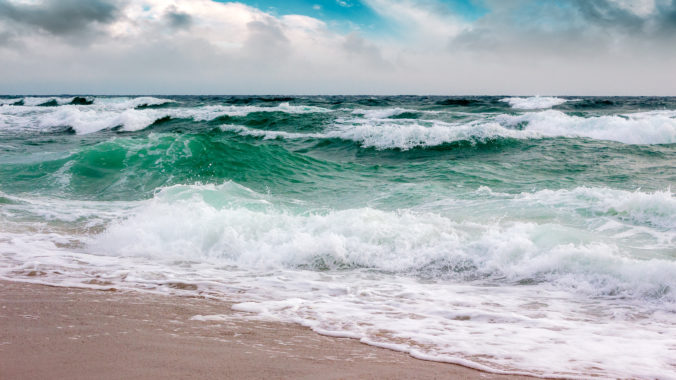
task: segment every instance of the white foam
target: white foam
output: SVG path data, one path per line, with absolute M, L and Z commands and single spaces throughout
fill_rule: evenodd
M 420 111 L 396 107 L 394 108 L 389 108 L 363 109 L 356 109 L 351 112 L 357 115 L 362 115 L 366 118 L 371 119 L 384 119 L 403 114 L 408 112 L 415 113 Z
M 53 100 L 57 102 L 58 105 L 64 105 L 70 103 L 75 98 L 71 97 L 23 97 L 24 106 L 38 106 Z
M 220 130 L 234 132 L 244 136 L 250 136 L 261 137 L 264 139 L 275 139 L 279 138 L 290 139 L 314 139 L 329 138 L 329 135 L 321 133 L 298 133 L 281 131 L 265 130 L 254 129 L 239 125 L 224 124 L 220 126 Z
M 181 259 L 200 258 L 221 259 L 248 267 L 281 267 L 374 268 L 391 272 L 489 278 L 495 276 L 508 278 L 512 281 L 543 280 L 592 295 L 620 293 L 630 297 L 661 296 L 660 289 L 676 287 L 676 280 L 669 280 L 669 273 L 676 271 L 676 263 L 667 261 L 645 261 L 626 258 L 634 255 L 631 246 L 616 245 L 623 240 L 610 240 L 611 235 L 593 237 L 587 231 L 595 225 L 578 215 L 558 216 L 558 206 L 571 211 L 583 201 L 585 208 L 599 211 L 597 221 L 615 220 L 626 229 L 638 225 L 655 229 L 654 248 L 667 248 L 676 241 L 676 237 L 671 228 L 676 222 L 676 201 L 670 193 L 644 193 L 605 189 L 576 189 L 572 191 L 544 192 L 514 196 L 505 211 L 513 214 L 526 203 L 541 203 L 541 209 L 556 218 L 569 217 L 568 225 L 523 223 L 519 219 L 496 221 L 479 219 L 475 222 L 465 214 L 460 222 L 449 216 L 469 204 L 460 202 L 447 210 L 449 215 L 439 214 L 440 206 L 436 204 L 437 212 L 417 211 L 389 212 L 368 208 L 297 215 L 277 208 L 262 196 L 231 183 L 217 187 L 175 187 L 159 194 L 131 217 L 113 225 L 98 239 L 94 249 L 120 255 L 165 257 L 172 254 Z M 496 208 L 489 204 L 486 210 L 474 208 L 475 218 L 489 217 Z M 209 203 L 214 197 L 228 200 L 227 206 Z M 577 282 L 574 286 L 568 283 L 571 275 Z
M 500 100 L 509 104 L 511 107 L 517 109 L 529 110 L 550 108 L 564 103 L 568 101 L 565 99 L 554 97 L 544 97 L 536 96 L 534 97 L 526 97 L 528 98 L 518 97 L 504 98 Z
M 520 139 L 539 139 L 549 137 L 586 138 L 615 141 L 627 144 L 667 144 L 676 143 L 676 111 L 648 112 L 614 116 L 583 117 L 571 116 L 558 111 L 549 110 L 539 112 L 516 115 L 497 115 L 478 120 L 459 122 L 446 122 L 438 120 L 394 120 L 383 118 L 384 114 L 363 118 L 350 119 L 338 118 L 334 124 L 325 128 L 323 132 L 309 133 L 299 133 L 280 131 L 260 130 L 234 125 L 222 125 L 222 129 L 239 133 L 243 135 L 258 136 L 265 138 L 306 139 L 336 138 L 358 142 L 364 147 L 380 149 L 399 149 L 406 150 L 418 147 L 429 147 L 462 141 L 473 143 L 505 138 Z
M 156 121 L 166 117 L 192 119 L 198 121 L 207 121 L 222 116 L 245 116 L 254 112 L 316 113 L 332 111 L 324 108 L 308 106 L 293 106 L 288 103 L 282 103 L 273 107 L 218 105 L 186 108 L 178 107 L 159 109 L 135 109 L 141 105 L 157 105 L 176 102 L 172 100 L 147 97 L 137 98 L 96 98 L 93 105 L 62 105 L 58 107 L 18 106 L 3 105 L 0 109 L 0 125 L 4 128 L 12 128 L 44 130 L 59 127 L 71 127 L 79 134 L 86 134 L 117 127 L 125 131 L 137 131 L 148 127 Z M 64 99 L 65 103 L 69 103 L 71 99 Z M 31 103 L 38 103 L 37 99 Z
M 462 141 L 473 143 L 500 138 L 538 138 L 540 134 L 533 132 L 515 130 L 503 127 L 497 123 L 449 123 L 438 121 L 421 122 L 399 121 L 379 121 L 358 119 L 335 124 L 322 132 L 314 133 L 298 133 L 290 132 L 252 129 L 244 126 L 227 124 L 220 127 L 222 130 L 235 132 L 242 135 L 263 137 L 265 139 L 274 139 L 278 138 L 291 139 L 340 139 L 358 142 L 361 146 L 379 149 L 397 149 L 406 150 L 418 147 L 427 147 Z
M 676 231 L 676 198 L 671 190 L 648 193 L 637 191 L 632 192 L 603 188 L 578 187 L 572 190 L 544 190 L 534 193 L 521 193 L 517 199 L 527 202 L 534 201 L 551 205 L 564 204 L 570 209 L 584 210 L 600 215 L 612 217 L 622 221 L 644 225 L 670 231 Z
M 0 98 L 0 105 L 4 105 L 6 104 L 10 105 L 22 100 L 22 98 Z
M 621 142 L 627 144 L 676 144 L 676 111 L 656 111 L 617 115 L 581 117 L 569 115 L 559 111 L 550 110 L 513 115 L 480 114 L 478 119 L 453 122 L 438 120 L 396 120 L 387 118 L 410 110 L 395 108 L 381 109 L 352 111 L 353 115 L 362 115 L 362 117 L 338 118 L 321 132 L 311 133 L 298 133 L 279 131 L 260 131 L 239 126 L 226 126 L 222 128 L 248 135 L 254 135 L 269 138 L 337 138 L 359 142 L 362 146 L 380 149 L 406 149 L 435 146 L 462 141 L 474 143 L 503 138 L 534 139 L 549 137 L 587 138 Z M 93 105 L 62 105 L 58 107 L 17 106 L 6 104 L 0 105 L 0 128 L 7 129 L 41 130 L 67 126 L 82 134 L 118 127 L 126 131 L 137 131 L 148 127 L 157 120 L 168 117 L 207 121 L 222 116 L 244 116 L 256 112 L 313 113 L 334 111 L 325 108 L 310 106 L 293 106 L 288 103 L 282 103 L 273 107 L 218 105 L 187 108 L 183 107 L 172 107 L 160 109 L 135 109 L 139 105 L 165 104 L 173 100 L 148 97 L 134 98 L 96 98 Z M 32 98 L 35 104 L 49 98 Z M 63 97 L 62 102 L 71 101 Z
M 676 265 L 673 254 L 676 215 L 674 195 L 669 191 L 651 193 L 600 188 L 584 188 L 516 194 L 498 193 L 486 187 L 454 199 L 395 212 L 365 207 L 341 210 L 292 210 L 275 198 L 232 183 L 217 185 L 173 186 L 162 190 L 149 200 L 106 205 L 106 203 L 15 198 L 0 209 L 0 277 L 53 284 L 176 292 L 175 282 L 196 284 L 194 292 L 239 300 L 235 308 L 262 317 L 300 323 L 326 335 L 355 337 L 366 343 L 408 352 L 415 357 L 458 363 L 492 371 L 570 377 L 580 376 L 673 378 L 676 363 L 671 354 L 676 347 Z M 667 240 L 636 235 L 617 238 L 618 230 L 637 227 L 667 236 Z M 643 258 L 635 250 L 636 243 L 667 253 L 662 257 Z M 94 226 L 107 226 L 103 234 L 81 234 L 81 229 L 98 218 Z M 219 316 L 195 316 L 196 320 L 225 320 Z M 31 220 L 50 221 L 35 228 Z
M 325 132 L 325 136 L 331 138 L 340 138 L 360 142 L 363 146 L 381 149 L 426 147 L 461 141 L 478 142 L 501 138 L 526 139 L 535 139 L 547 137 L 582 137 L 600 140 L 608 140 L 631 144 L 669 144 L 676 143 L 676 111 L 655 111 L 612 116 L 585 117 L 571 116 L 559 111 L 549 110 L 518 115 L 504 115 L 490 116 L 482 120 L 454 123 L 439 121 L 425 121 L 357 119 L 340 120 Z
M 161 113 L 154 111 L 150 112 L 132 109 L 127 109 L 121 112 L 111 111 L 105 111 L 93 109 L 82 109 L 77 106 L 63 106 L 50 113 L 40 115 L 35 121 L 40 128 L 43 129 L 68 126 L 73 128 L 77 133 L 82 134 L 91 133 L 106 129 L 121 127 L 127 131 L 134 131 L 144 129 L 161 117 L 158 117 Z
M 557 110 L 548 110 L 539 112 L 516 115 L 500 115 L 497 119 L 502 125 L 511 126 L 521 123 L 527 123 L 524 130 L 548 137 L 583 137 L 600 140 L 608 140 L 621 142 L 627 144 L 669 144 L 676 143 L 676 111 L 657 111 L 608 116 L 588 117 L 571 116 Z
M 399 122 L 391 121 L 353 120 L 335 125 L 334 129 L 326 131 L 327 137 L 358 141 L 363 147 L 372 147 L 378 149 L 392 149 L 396 148 L 406 150 L 417 147 L 428 147 L 461 141 L 474 142 L 483 142 L 491 139 L 502 138 L 538 138 L 537 133 L 506 128 L 495 122 L 450 123 L 439 121 L 431 121 L 427 122 L 417 121 L 404 121 Z
M 135 108 L 141 106 L 154 106 L 177 102 L 174 100 L 161 98 L 149 97 L 136 97 L 132 98 L 120 97 L 103 97 L 94 99 L 94 104 L 99 105 L 103 105 L 123 110 Z
M 494 372 L 527 373 L 543 376 L 574 378 L 592 376 L 629 378 L 636 377 L 669 378 L 673 376 L 674 361 L 670 353 L 676 343 L 672 337 L 674 316 L 668 313 L 650 312 L 631 314 L 637 311 L 622 310 L 621 305 L 602 301 L 581 302 L 562 293 L 547 292 L 547 296 L 541 298 L 532 287 L 511 287 L 487 288 L 439 283 L 427 285 L 397 277 L 376 279 L 366 274 L 348 276 L 334 275 L 330 277 L 305 272 L 303 282 L 297 276 L 291 283 L 288 273 L 267 279 L 270 289 L 283 289 L 268 295 L 272 300 L 235 305 L 236 310 L 255 312 L 265 317 L 297 322 L 328 335 L 358 338 L 365 343 L 407 352 L 416 357 L 462 364 Z

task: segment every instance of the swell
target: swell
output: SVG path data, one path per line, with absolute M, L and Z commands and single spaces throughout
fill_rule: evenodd
M 177 184 L 196 183 L 219 183 L 225 180 L 233 180 L 260 191 L 266 188 L 292 194 L 317 194 L 339 203 L 340 196 L 368 197 L 370 191 L 400 183 L 419 182 L 439 185 L 434 189 L 441 194 L 450 191 L 445 184 L 474 187 L 483 186 L 512 191 L 528 186 L 556 189 L 582 183 L 597 185 L 611 184 L 625 188 L 661 189 L 674 181 L 673 150 L 669 145 L 609 145 L 593 141 L 582 144 L 577 140 L 553 139 L 484 138 L 480 140 L 466 139 L 407 149 L 381 149 L 369 140 L 348 129 L 331 133 L 313 131 L 315 123 L 306 123 L 307 132 L 287 132 L 234 125 L 212 126 L 179 119 L 164 119 L 145 131 L 79 136 L 67 133 L 13 137 L 5 139 L 0 149 L 0 190 L 15 192 L 43 192 L 47 194 L 72 194 L 80 199 L 136 199 L 150 197 L 156 188 Z M 268 113 L 250 119 L 261 128 L 283 128 Z M 417 193 L 414 197 L 403 195 L 394 205 L 405 205 L 427 195 Z M 302 118 L 290 115 L 285 119 L 289 130 Z
M 145 136 L 123 137 L 114 137 L 102 142 L 95 142 L 71 151 L 63 150 L 45 154 L 39 148 L 30 154 L 4 156 L 4 164 L 0 166 L 0 174 L 3 178 L 2 189 L 15 193 L 30 192 L 67 195 L 79 199 L 98 199 L 105 200 L 128 199 L 142 199 L 151 196 L 157 188 L 184 183 L 214 183 L 228 179 L 250 184 L 259 189 L 266 186 L 289 187 L 301 182 L 313 182 L 312 177 L 322 173 L 329 173 L 336 170 L 336 165 L 291 152 L 280 146 L 262 144 L 230 139 L 217 131 L 205 131 L 199 134 L 161 134 L 151 133 Z

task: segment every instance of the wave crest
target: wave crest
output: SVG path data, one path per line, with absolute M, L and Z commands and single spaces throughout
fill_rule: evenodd
M 69 127 L 79 134 L 86 134 L 108 129 L 119 127 L 124 131 L 138 131 L 148 127 L 157 121 L 169 119 L 191 119 L 195 121 L 205 121 L 212 120 L 221 116 L 245 116 L 251 113 L 258 112 L 308 113 L 331 112 L 331 110 L 319 107 L 296 105 L 284 103 L 272 107 L 250 106 L 216 105 L 197 107 L 179 107 L 156 109 L 149 106 L 160 105 L 174 102 L 173 100 L 148 97 L 130 98 L 96 98 L 93 105 L 78 105 L 66 104 L 53 108 L 23 107 L 3 105 L 0 114 L 0 126 L 10 126 L 16 128 L 43 130 L 53 128 Z M 70 104 L 73 98 L 63 100 Z
M 501 115 L 496 118 L 501 124 L 510 127 L 515 127 L 521 124 L 526 124 L 524 130 L 539 134 L 545 137 L 584 137 L 599 140 L 606 140 L 615 141 L 627 144 L 669 144 L 676 143 L 676 111 L 653 111 L 620 115 L 589 117 L 572 116 L 556 110 L 549 110 L 519 115 Z
M 365 148 L 406 150 L 416 148 L 426 148 L 459 142 L 480 143 L 498 139 L 534 139 L 564 137 L 614 141 L 629 144 L 669 144 L 676 143 L 676 111 L 658 111 L 615 116 L 602 116 L 586 118 L 568 115 L 562 112 L 552 110 L 516 115 L 500 115 L 487 119 L 456 123 L 433 120 L 397 120 L 382 118 L 403 110 L 389 110 L 379 114 L 372 113 L 373 118 L 340 119 L 320 133 L 301 133 L 252 129 L 243 126 L 223 125 L 222 129 L 246 135 L 266 138 L 305 139 L 340 139 L 357 142 Z
M 550 108 L 564 103 L 568 101 L 565 99 L 554 97 L 544 97 L 537 96 L 533 97 L 526 97 L 528 98 L 518 97 L 504 98 L 500 100 L 509 104 L 512 108 L 526 110 L 543 109 Z

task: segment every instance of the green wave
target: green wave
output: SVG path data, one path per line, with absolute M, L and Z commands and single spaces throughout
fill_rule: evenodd
M 455 192 L 487 186 L 498 191 L 509 192 L 547 188 L 554 189 L 587 184 L 614 184 L 621 188 L 662 189 L 675 178 L 673 168 L 666 163 L 673 158 L 673 148 L 666 146 L 609 146 L 602 142 L 559 139 L 527 140 L 500 139 L 479 143 L 461 141 L 423 149 L 419 148 L 405 151 L 363 148 L 357 142 L 338 139 L 303 140 L 263 139 L 178 120 L 168 120 L 149 131 L 80 137 L 75 135 L 43 136 L 17 142 L 12 148 L 0 149 L 0 191 L 7 193 L 37 193 L 78 199 L 127 200 L 150 198 L 158 188 L 179 184 L 236 182 L 261 193 L 272 192 L 293 199 L 304 199 L 347 207 L 345 198 L 357 204 L 379 192 L 386 194 L 381 203 L 396 207 L 427 198 L 441 199 Z M 642 174 L 646 166 L 652 167 L 651 177 Z M 401 193 L 391 189 L 398 186 L 409 187 Z M 261 117 L 263 127 L 270 121 Z

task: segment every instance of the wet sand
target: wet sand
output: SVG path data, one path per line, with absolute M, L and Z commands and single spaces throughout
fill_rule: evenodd
M 523 379 L 527 377 L 495 375 L 456 365 L 418 360 L 406 354 L 363 344 L 356 340 L 321 336 L 300 325 L 238 318 L 228 303 L 196 297 L 159 295 L 141 293 L 54 287 L 16 282 L 0 281 L 0 379 L 151 379 L 155 378 L 206 379 L 491 379 Z M 223 315 L 217 320 L 193 320 L 194 315 Z

